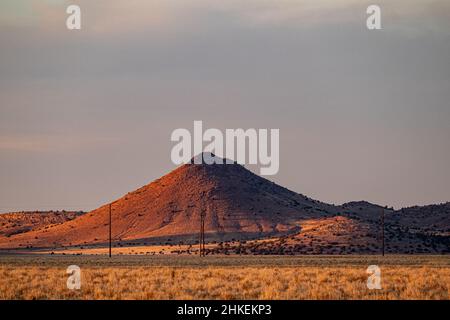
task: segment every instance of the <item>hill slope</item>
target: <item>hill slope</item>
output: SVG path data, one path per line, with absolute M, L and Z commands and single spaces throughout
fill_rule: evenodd
M 252 173 L 239 164 L 217 165 L 201 165 L 187 164 L 143 187 L 128 194 L 112 203 L 112 233 L 115 240 L 166 240 L 170 237 L 182 240 L 197 239 L 199 231 L 200 215 L 205 212 L 205 229 L 209 236 L 219 240 L 225 240 L 237 237 L 243 239 L 291 233 L 298 231 L 297 221 L 304 219 L 309 219 L 327 216 L 334 210 L 332 206 L 313 200 L 284 188 Z M 101 243 L 107 241 L 109 233 L 109 205 L 105 205 L 71 221 L 43 230 L 39 230 L 13 236 L 6 241 L 0 241 L 0 247 L 23 247 L 28 246 L 41 247 L 90 243 Z
M 132 192 L 115 201 L 76 218 L 56 225 L 46 224 L 44 228 L 30 226 L 11 232 L 6 228 L 0 228 L 4 235 L 9 232 L 10 237 L 0 237 L 0 248 L 44 248 L 70 246 L 105 245 L 109 238 L 109 207 L 112 207 L 112 238 L 119 245 L 192 243 L 198 240 L 201 216 L 204 212 L 207 242 L 229 242 L 226 248 L 219 245 L 211 253 L 286 254 L 316 254 L 379 253 L 381 240 L 381 212 L 385 211 L 385 236 L 387 253 L 450 253 L 450 203 L 420 207 L 405 208 L 397 211 L 364 201 L 350 202 L 339 206 L 335 206 L 320 202 L 289 190 L 254 174 L 239 164 L 215 165 L 202 165 L 186 164 L 147 185 Z

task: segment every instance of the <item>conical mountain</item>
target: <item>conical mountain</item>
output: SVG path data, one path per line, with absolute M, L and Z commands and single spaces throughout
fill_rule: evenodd
M 255 174 L 238 164 L 196 164 L 191 163 L 182 166 L 145 186 L 134 191 L 111 203 L 112 213 L 112 236 L 115 241 L 132 241 L 154 243 L 172 241 L 191 241 L 199 237 L 201 213 L 205 213 L 205 229 L 208 240 L 247 239 L 298 232 L 298 220 L 324 217 L 333 211 L 333 207 L 288 190 Z M 109 203 L 73 220 L 58 225 L 13 236 L 9 238 L 0 240 L 0 247 L 44 247 L 104 243 L 109 239 Z

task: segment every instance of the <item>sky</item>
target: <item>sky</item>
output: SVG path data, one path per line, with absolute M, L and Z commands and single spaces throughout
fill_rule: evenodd
M 95 2 L 87 0 L 1 0 L 0 6 L 0 212 L 28 210 L 60 209 L 91 210 L 146 184 L 175 168 L 170 159 L 172 131 L 177 128 L 193 129 L 193 120 L 202 120 L 205 128 L 280 128 L 280 169 L 277 175 L 267 178 L 292 190 L 322 201 L 337 204 L 357 200 L 364 200 L 397 208 L 450 201 L 450 2 L 446 0 L 392 0 L 386 1 L 344 0 L 100 0 Z M 366 7 L 377 3 L 382 9 L 382 31 L 366 29 Z M 66 6 L 76 4 L 81 7 L 82 30 L 71 31 L 66 28 Z

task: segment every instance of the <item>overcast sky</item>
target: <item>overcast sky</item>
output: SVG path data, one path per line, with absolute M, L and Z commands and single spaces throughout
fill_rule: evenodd
M 396 207 L 450 201 L 450 1 L 396 0 L 383 1 L 341 0 L 131 0 L 112 1 L 1 0 L 0 8 L 0 211 L 43 209 L 92 209 L 152 181 L 175 167 L 170 160 L 170 133 L 177 128 L 192 128 L 194 120 L 202 120 L 206 128 L 280 128 L 280 172 L 270 179 L 295 191 L 323 201 L 337 204 L 361 199 Z M 374 2 L 382 7 L 382 30 L 370 31 L 365 28 L 366 7 Z M 67 4 L 79 4 L 82 11 L 82 31 L 68 31 L 65 25 Z

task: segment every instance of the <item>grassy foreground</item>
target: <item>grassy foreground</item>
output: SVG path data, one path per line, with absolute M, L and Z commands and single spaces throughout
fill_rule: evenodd
M 44 256 L 40 255 L 12 256 L 0 256 L 0 299 L 449 299 L 450 283 L 450 256 L 387 256 L 383 258 L 376 256 L 297 256 L 293 257 L 275 256 L 214 256 L 203 258 L 184 256 L 117 256 L 110 259 L 104 256 Z M 368 275 L 365 270 L 372 264 L 378 265 L 381 270 L 382 290 L 369 290 L 366 285 Z M 74 264 L 81 268 L 81 290 L 68 290 L 66 284 L 67 279 L 66 268 Z

